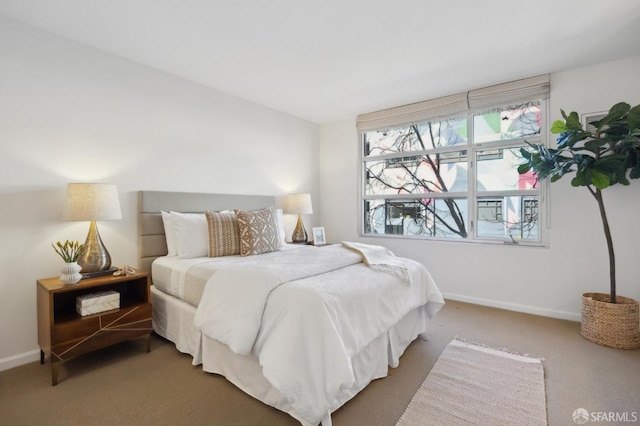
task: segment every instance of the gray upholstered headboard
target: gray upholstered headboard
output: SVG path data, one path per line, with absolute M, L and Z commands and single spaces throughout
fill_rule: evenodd
M 151 191 L 139 191 L 139 222 L 138 226 L 139 242 L 138 268 L 144 271 L 151 272 L 151 264 L 156 258 L 167 254 L 167 248 L 161 211 L 175 211 L 189 213 L 238 209 L 243 210 L 255 210 L 270 207 L 275 207 L 275 196 L 220 194 Z

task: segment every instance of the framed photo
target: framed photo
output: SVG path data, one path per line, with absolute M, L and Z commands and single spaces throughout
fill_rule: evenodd
M 319 245 L 323 245 L 327 244 L 326 241 L 325 228 L 323 227 L 314 227 L 312 228 L 313 240 L 313 244 L 317 246 Z
M 608 113 L 608 111 L 604 111 L 600 112 L 586 113 L 581 115 L 581 120 L 583 125 L 586 130 L 590 132 L 595 133 L 595 127 L 590 123 L 601 119 L 605 117 Z

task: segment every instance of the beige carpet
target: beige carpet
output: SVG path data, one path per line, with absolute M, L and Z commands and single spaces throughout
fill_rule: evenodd
M 445 348 L 431 371 L 410 402 L 396 426 L 451 425 L 469 424 L 474 425 L 547 425 L 544 374 L 542 364 L 540 360 L 453 339 Z
M 50 363 L 40 365 L 38 361 L 0 372 L 0 426 L 90 426 L 99 425 L 148 426 L 184 426 L 202 425 L 225 426 L 301 426 L 293 418 L 248 396 L 222 377 L 206 373 L 192 364 L 192 358 L 179 352 L 172 343 L 152 335 L 152 350 L 147 354 L 143 340 L 126 342 L 76 358 L 60 367 L 60 384 L 51 387 Z M 426 340 L 418 339 L 411 344 L 401 358 L 399 367 L 389 369 L 389 376 L 373 382 L 332 415 L 333 426 L 394 426 L 446 346 L 457 335 L 494 347 L 505 346 L 512 350 L 543 358 L 549 425 L 575 426 L 572 414 L 580 408 L 590 412 L 640 414 L 640 350 L 617 350 L 592 343 L 580 336 L 580 323 L 536 316 L 447 300 L 446 304 L 431 322 Z M 600 422 L 603 426 L 615 423 Z

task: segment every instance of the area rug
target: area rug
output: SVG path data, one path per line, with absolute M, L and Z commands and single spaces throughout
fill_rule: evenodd
M 454 339 L 445 348 L 425 380 L 414 396 L 396 426 L 439 425 L 547 425 L 547 419 L 544 374 L 542 360 L 508 352 L 501 349 L 488 348 L 478 344 Z

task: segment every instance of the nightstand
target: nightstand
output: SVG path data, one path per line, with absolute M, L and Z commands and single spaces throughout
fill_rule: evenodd
M 148 273 L 139 273 L 129 276 L 105 276 L 81 280 L 78 284 L 66 285 L 57 278 L 38 279 L 37 286 L 38 341 L 41 350 L 40 364 L 44 364 L 45 356 L 51 359 L 51 374 L 53 387 L 58 383 L 58 368 L 60 364 L 83 354 L 127 340 L 144 337 L 146 341 L 146 350 L 150 353 L 150 337 L 152 329 L 152 309 L 150 297 L 150 278 Z M 76 297 L 105 291 L 117 291 L 120 297 L 120 308 L 81 317 L 76 311 Z

